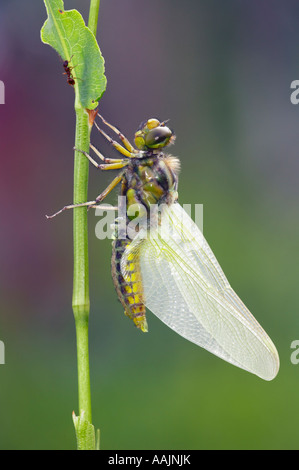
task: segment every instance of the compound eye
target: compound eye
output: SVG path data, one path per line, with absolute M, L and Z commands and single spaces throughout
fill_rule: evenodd
M 159 126 L 160 124 L 159 120 L 155 118 L 154 118 L 147 120 L 147 126 L 149 130 L 150 128 L 150 130 L 155 128 Z
M 172 136 L 172 132 L 169 128 L 164 126 L 163 127 L 159 126 L 161 127 L 156 127 L 148 132 L 148 133 L 145 137 L 145 145 L 150 148 L 157 148 L 162 147 L 168 144 L 169 141 Z
M 144 149 L 145 145 L 145 144 L 142 131 L 137 131 L 135 134 L 135 145 L 140 149 Z

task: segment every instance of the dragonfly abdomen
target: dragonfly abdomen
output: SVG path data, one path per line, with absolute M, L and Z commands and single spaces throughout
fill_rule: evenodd
M 113 242 L 111 266 L 113 282 L 120 301 L 124 307 L 125 313 L 129 318 L 133 320 L 136 326 L 144 332 L 148 331 L 147 323 L 145 313 L 145 307 L 143 297 L 143 288 L 139 260 L 135 255 L 134 260 L 130 264 L 130 254 L 128 257 L 128 262 L 126 280 L 123 276 L 121 270 L 121 260 L 125 250 L 132 241 L 128 239 L 117 239 Z

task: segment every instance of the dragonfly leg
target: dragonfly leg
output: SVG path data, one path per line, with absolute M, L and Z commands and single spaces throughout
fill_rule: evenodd
M 64 207 L 55 213 L 49 216 L 50 215 L 46 215 L 46 218 L 49 219 L 53 218 L 64 211 L 70 209 L 76 208 L 78 207 L 91 206 L 91 205 L 96 203 L 96 201 L 91 201 L 87 202 L 78 204 L 73 204 L 64 206 Z
M 95 203 L 99 203 L 121 182 L 123 176 L 123 172 L 122 172 L 117 176 L 116 176 L 102 193 L 96 198 Z
M 124 161 L 124 159 L 115 159 L 104 157 L 101 153 L 96 147 L 91 144 L 90 143 L 90 148 L 94 151 L 99 158 L 105 162 L 103 163 L 119 163 Z
M 102 170 L 111 170 L 120 169 L 128 165 L 128 161 L 124 161 L 120 163 L 103 164 L 99 165 L 99 168 Z
M 50 216 L 46 215 L 46 218 L 49 219 L 53 218 L 64 211 L 64 210 L 75 209 L 73 208 L 88 206 L 88 210 L 90 208 L 95 208 L 95 209 L 99 208 L 106 211 L 109 210 L 114 210 L 112 211 L 118 210 L 118 207 L 102 204 L 96 205 L 96 201 L 91 201 L 84 203 L 80 204 L 76 204 L 64 206 L 62 209 L 51 215 Z
M 121 133 L 119 129 L 109 123 L 98 113 L 97 115 L 98 115 L 104 124 L 112 129 L 116 134 L 122 142 L 126 149 L 130 151 L 131 153 L 135 153 L 136 151 L 136 150 L 126 137 Z
M 47 215 L 45 216 L 49 219 L 53 218 L 66 210 L 73 209 L 79 207 L 84 207 L 88 206 L 88 210 L 90 208 L 94 208 L 99 207 L 103 208 L 105 207 L 105 210 L 115 210 L 115 207 L 110 206 L 102 206 L 96 205 L 100 202 L 117 186 L 121 180 L 123 175 L 122 171 L 117 177 L 112 180 L 112 181 L 107 187 L 95 200 L 77 204 L 72 204 L 64 206 L 64 207 L 55 213 L 49 216 Z
M 129 158 L 133 158 L 136 156 L 137 150 L 131 151 L 130 151 L 114 140 L 105 132 L 97 125 L 96 121 L 94 121 L 94 124 L 95 126 L 99 131 L 108 141 L 117 151 Z
M 120 163 L 126 161 L 123 159 L 112 159 L 104 157 L 95 147 L 90 144 L 90 146 L 95 152 L 104 162 L 108 164 L 111 163 Z M 96 168 L 101 169 L 102 169 L 100 164 L 99 164 L 86 152 L 75 147 L 73 149 L 76 151 L 81 153 L 86 156 L 89 160 Z
M 105 211 L 111 210 L 112 211 L 118 211 L 119 208 L 116 206 L 107 206 L 104 204 L 92 204 L 87 208 L 101 209 Z

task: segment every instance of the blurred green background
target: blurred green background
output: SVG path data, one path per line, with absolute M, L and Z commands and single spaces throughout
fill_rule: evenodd
M 299 78 L 299 5 L 297 1 L 221 0 L 101 0 L 98 39 L 105 60 L 108 86 L 100 105 L 101 113 L 131 138 L 142 120 L 155 116 L 168 119 L 177 136 L 176 144 L 171 150 L 182 162 L 179 190 L 180 203 L 204 204 L 204 233 L 233 287 L 274 341 L 280 354 L 281 369 L 274 382 L 266 382 L 219 359 L 181 338 L 148 313 L 149 333 L 142 335 L 124 315 L 113 287 L 110 272 L 111 242 L 97 240 L 94 230 L 98 219 L 93 212 L 89 214 L 91 315 L 90 320 L 90 345 L 93 421 L 101 430 L 102 449 L 298 449 L 299 443 L 298 416 L 299 365 L 290 363 L 291 342 L 299 338 L 298 188 L 299 108 L 290 103 L 290 83 Z M 72 213 L 67 213 L 49 222 L 44 216 L 72 201 L 72 185 L 74 133 L 73 90 L 66 82 L 60 59 L 52 49 L 40 42 L 39 31 L 47 15 L 42 1 L 0 0 L 0 78 L 5 84 L 5 105 L 0 105 L 0 218 L 0 339 L 5 342 L 6 364 L 0 366 L 0 449 L 74 449 L 75 441 L 71 412 L 77 409 L 77 381 L 75 333 L 71 307 L 72 285 Z M 111 177 L 91 167 L 89 194 L 92 199 L 103 189 Z M 89 1 L 65 1 L 65 9 L 78 8 L 87 20 Z M 116 155 L 93 130 L 92 141 L 108 156 Z M 106 201 L 115 203 L 116 193 Z

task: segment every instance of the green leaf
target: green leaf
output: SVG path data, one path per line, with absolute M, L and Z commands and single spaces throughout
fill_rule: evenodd
M 80 415 L 81 416 L 76 416 L 74 412 L 72 416 L 75 428 L 77 441 L 77 450 L 100 450 L 100 433 L 98 429 L 95 435 L 95 429 L 93 425 L 85 418 L 85 413 L 83 410 Z
M 95 109 L 106 88 L 106 78 L 104 74 L 104 60 L 96 40 L 93 34 L 85 24 L 81 14 L 76 10 L 64 11 L 64 5 L 62 0 L 44 0 L 48 15 L 48 17 L 41 30 L 41 38 L 43 42 L 53 47 L 61 57 L 63 61 L 68 60 L 70 67 L 74 67 L 71 71 L 75 81 L 74 87 L 76 95 L 76 100 L 75 105 L 88 109 Z M 64 70 L 62 66 L 62 74 Z

